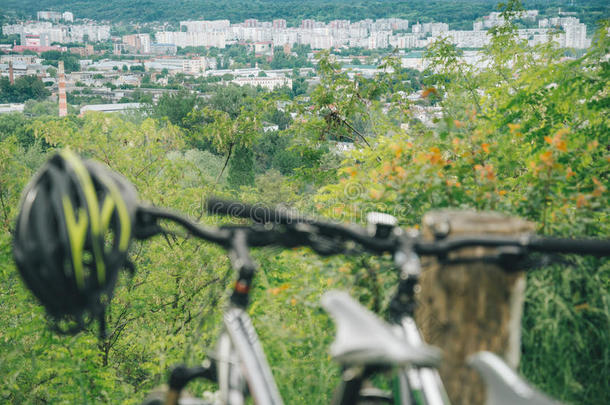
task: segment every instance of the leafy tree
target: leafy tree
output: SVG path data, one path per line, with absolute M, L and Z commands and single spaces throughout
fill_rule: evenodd
M 161 119 L 165 118 L 175 125 L 184 125 L 184 120 L 197 104 L 197 95 L 185 90 L 183 90 L 177 93 L 166 93 L 161 96 L 156 104 L 152 107 L 152 111 L 151 115 L 156 118 Z
M 143 72 L 145 71 L 145 67 L 142 63 L 142 65 L 134 65 L 130 66 L 129 70 L 133 72 Z
M 246 86 L 229 85 L 223 88 L 218 88 L 216 92 L 213 94 L 209 101 L 210 107 L 227 113 L 233 119 L 240 115 L 242 108 L 250 103 L 256 95 L 256 91 L 252 87 Z
M 254 185 L 254 162 L 252 150 L 250 148 L 243 146 L 237 146 L 230 162 L 228 180 L 229 184 L 236 188 L 242 186 L 250 186 Z
M 23 76 L 16 79 L 14 84 L 11 84 L 7 77 L 0 78 L 0 102 L 9 103 L 16 103 L 23 102 L 30 99 L 35 99 L 40 100 L 49 96 L 50 92 L 45 87 L 44 83 L 36 76 L 30 75 L 32 76 Z
M 67 52 L 53 51 L 47 51 L 41 53 L 41 58 L 44 58 L 43 64 L 54 66 L 56 69 L 58 65 L 58 61 L 64 61 L 64 71 L 67 73 L 80 70 L 80 63 L 78 57 L 74 55 Z
M 57 102 L 51 101 L 41 101 L 29 100 L 25 102 L 24 110 L 24 114 L 31 117 L 48 116 L 58 116 L 58 106 Z
M 279 130 L 282 131 L 286 129 L 292 123 L 292 119 L 289 113 L 278 109 L 273 109 L 271 113 L 267 115 L 266 119 L 271 122 L 277 125 Z

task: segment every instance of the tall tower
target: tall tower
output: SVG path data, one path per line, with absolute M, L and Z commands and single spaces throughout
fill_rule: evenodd
M 14 77 L 13 62 L 11 61 L 9 61 L 9 81 L 11 85 L 14 85 Z
M 64 62 L 59 60 L 58 65 L 58 88 L 59 110 L 59 116 L 62 117 L 67 116 L 66 87 L 64 69 Z

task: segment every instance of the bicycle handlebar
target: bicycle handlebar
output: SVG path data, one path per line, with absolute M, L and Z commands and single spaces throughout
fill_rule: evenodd
M 530 250 L 542 252 L 551 252 L 570 253 L 603 256 L 610 256 L 610 240 L 578 239 L 573 239 L 546 237 L 545 238 L 534 236 L 529 240 L 528 247 Z
M 462 248 L 475 246 L 490 247 L 514 247 L 523 248 L 531 251 L 549 253 L 571 253 L 585 255 L 607 256 L 610 255 L 610 240 L 580 239 L 574 239 L 547 237 L 542 237 L 532 234 L 528 234 L 521 237 L 496 237 L 487 235 L 462 237 L 458 237 L 432 242 L 428 242 L 418 241 L 415 248 L 416 252 L 422 255 L 443 255 L 455 250 Z
M 335 223 L 313 219 L 284 208 L 271 208 L 260 205 L 253 205 L 213 198 L 207 200 L 207 209 L 209 213 L 251 219 L 256 223 L 285 225 L 288 229 L 282 238 L 275 241 L 284 246 L 287 241 L 291 241 L 290 247 L 298 246 L 290 238 L 291 234 L 311 232 L 329 238 L 339 238 L 344 242 L 351 241 L 358 244 L 367 250 L 378 254 L 386 252 L 394 253 L 402 248 L 400 237 L 395 234 L 385 238 L 378 238 L 370 235 L 364 228 L 351 225 L 347 226 Z M 409 242 L 412 248 L 418 255 L 444 256 L 452 251 L 467 247 L 479 246 L 488 247 L 514 247 L 538 252 L 551 253 L 572 253 L 584 255 L 610 256 L 610 240 L 572 239 L 544 237 L 529 234 L 521 237 L 497 237 L 486 235 L 462 237 L 457 237 L 429 242 L 414 238 Z M 308 238 L 301 236 L 298 241 L 314 248 L 311 244 L 307 244 Z M 317 228 L 310 230 L 298 224 L 304 224 Z M 342 250 L 329 253 L 343 253 Z

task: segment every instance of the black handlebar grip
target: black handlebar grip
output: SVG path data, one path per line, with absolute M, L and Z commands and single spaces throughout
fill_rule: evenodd
M 209 214 L 230 216 L 249 219 L 258 223 L 266 223 L 289 224 L 301 222 L 308 222 L 305 218 L 285 208 L 272 208 L 259 204 L 252 205 L 239 202 L 225 200 L 212 197 L 206 201 L 206 207 Z
M 569 253 L 594 255 L 597 256 L 610 256 L 610 240 L 576 239 L 553 238 L 533 237 L 528 244 L 528 248 L 535 251 L 544 252 Z

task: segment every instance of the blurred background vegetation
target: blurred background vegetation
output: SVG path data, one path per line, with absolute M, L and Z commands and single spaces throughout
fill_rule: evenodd
M 391 17 L 404 18 L 414 21 L 428 22 L 432 21 L 449 23 L 451 29 L 472 29 L 472 21 L 496 10 L 497 0 L 408 0 L 335 0 L 331 2 L 324 0 L 259 0 L 255 1 L 235 0 L 186 0 L 174 1 L 150 0 L 136 2 L 128 0 L 111 0 L 103 2 L 76 0 L 3 0 L 0 9 L 16 17 L 35 18 L 36 12 L 42 10 L 72 11 L 75 17 L 116 22 L 150 22 L 154 21 L 169 22 L 175 24 L 182 20 L 201 19 L 211 20 L 227 19 L 234 23 L 241 22 L 252 17 L 265 22 L 277 18 L 285 19 L 289 26 L 299 26 L 302 19 L 310 18 L 326 22 L 337 19 L 356 21 L 368 18 L 374 19 Z M 525 8 L 541 10 L 541 15 L 545 15 L 546 10 L 556 12 L 559 7 L 565 12 L 574 12 L 579 19 L 593 29 L 597 21 L 608 17 L 610 5 L 604 0 L 523 0 Z
M 413 89 L 413 72 L 401 68 L 398 59 L 390 55 L 375 78 L 349 77 L 328 54 L 321 53 L 318 68 L 321 84 L 291 101 L 286 95 L 239 87 L 219 87 L 213 98 L 201 99 L 184 92 L 166 97 L 140 113 L 125 115 L 89 114 L 59 118 L 48 105 L 31 105 L 26 113 L 0 114 L 0 376 L 0 403 L 138 403 L 148 390 L 165 381 L 168 366 L 179 362 L 198 363 L 212 348 L 233 275 L 223 251 L 191 239 L 168 242 L 161 238 L 132 246 L 131 257 L 137 268 L 134 278 L 123 276 L 108 312 L 109 337 L 99 342 L 95 327 L 74 337 L 57 336 L 46 328 L 44 312 L 21 282 L 12 260 L 11 237 L 21 189 L 46 158 L 57 149 L 66 147 L 105 163 L 135 184 L 143 201 L 185 212 L 209 225 L 221 219 L 205 216 L 202 203 L 211 194 L 253 202 L 285 203 L 311 215 L 325 215 L 340 221 L 360 222 L 366 212 L 375 209 L 398 215 L 401 226 L 416 226 L 427 210 L 444 207 L 490 209 L 520 216 L 537 223 L 538 232 L 549 235 L 603 237 L 609 236 L 608 171 L 610 160 L 608 89 L 610 44 L 607 27 L 599 31 L 590 50 L 580 59 L 569 59 L 549 45 L 531 49 L 516 39 L 511 25 L 497 30 L 485 54 L 489 68 L 480 71 L 459 60 L 459 51 L 442 41 L 429 51 L 430 69 L 422 75 L 419 100 L 407 100 Z M 384 260 L 332 258 L 322 259 L 301 250 L 283 252 L 271 249 L 254 253 L 260 265 L 250 311 L 287 404 L 328 403 L 338 371 L 326 352 L 334 333 L 332 323 L 318 306 L 320 294 L 331 287 L 347 289 L 365 303 L 383 309 L 386 293 L 394 283 Z M 610 403 L 606 380 L 610 372 L 609 261 L 574 257 L 569 266 L 538 269 L 529 274 L 523 329 L 521 371 L 537 386 L 567 403 Z M 424 107 L 437 107 L 440 113 L 433 126 L 423 124 L 415 112 Z M 353 152 L 339 152 L 337 141 L 355 144 Z M 197 394 L 212 387 L 200 382 L 191 388 Z M 279 129 L 265 131 L 273 123 Z

